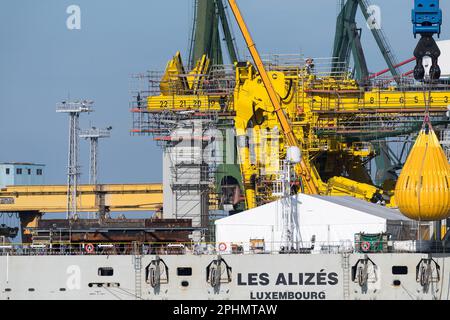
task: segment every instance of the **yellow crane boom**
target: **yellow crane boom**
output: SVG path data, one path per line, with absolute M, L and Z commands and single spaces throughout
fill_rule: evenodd
M 255 44 L 235 0 L 228 0 L 231 9 L 234 15 L 255 64 L 273 107 L 286 139 L 287 145 L 300 147 L 292 129 L 292 127 L 281 106 L 280 97 L 276 92 L 268 75 L 265 69 L 262 61 Z M 310 169 L 302 158 L 300 165 L 300 172 L 304 179 L 306 192 L 312 194 L 318 194 L 319 190 L 318 185 L 320 181 L 320 177 L 311 175 L 311 167 Z

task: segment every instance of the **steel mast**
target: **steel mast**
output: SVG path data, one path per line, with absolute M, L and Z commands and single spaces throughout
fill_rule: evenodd
M 82 101 L 76 101 L 72 102 L 68 101 L 64 101 L 56 105 L 56 113 L 69 113 L 69 139 L 68 162 L 67 177 L 68 175 L 67 186 L 67 219 L 77 217 L 78 178 L 80 174 L 78 161 L 79 155 L 79 117 L 81 113 L 88 113 L 93 111 L 92 107 L 93 101 L 84 100 Z
M 98 160 L 98 142 L 100 138 L 109 138 L 112 127 L 109 127 L 105 129 L 101 129 L 94 127 L 86 130 L 82 130 L 80 134 L 80 138 L 89 139 L 90 141 L 90 165 L 89 184 L 93 185 L 97 184 Z

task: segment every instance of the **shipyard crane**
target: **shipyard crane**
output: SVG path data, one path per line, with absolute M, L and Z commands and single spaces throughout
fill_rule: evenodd
M 337 17 L 333 51 L 332 73 L 336 76 L 341 75 L 342 69 L 346 70 L 350 64 L 350 58 L 353 57 L 353 73 L 352 77 L 358 81 L 361 86 L 369 86 L 372 79 L 376 78 L 388 72 L 390 72 L 394 80 L 398 82 L 401 72 L 400 67 L 415 60 L 414 57 L 399 63 L 393 50 L 383 30 L 372 9 L 372 6 L 368 0 L 340 0 L 339 13 Z M 398 157 L 394 154 L 388 141 L 381 139 L 378 143 L 374 144 L 376 155 L 375 160 L 377 171 L 375 181 L 377 185 L 383 185 L 386 181 L 388 184 L 397 179 L 396 169 L 399 167 Z M 387 68 L 378 72 L 370 74 L 364 51 L 361 41 L 362 29 L 357 27 L 356 18 L 358 8 L 363 15 L 387 66 Z
M 289 122 L 289 121 L 281 106 L 280 97 L 276 92 L 268 75 L 265 69 L 262 61 L 257 49 L 235 0 L 228 0 L 231 9 L 235 17 L 255 64 L 273 107 L 287 141 L 287 145 L 301 148 Z M 320 178 L 317 173 L 313 168 L 307 165 L 305 161 L 302 158 L 300 162 L 300 172 L 304 180 L 304 182 L 307 193 L 314 194 L 319 194 L 319 188 Z
M 205 54 L 211 61 L 211 65 L 219 65 L 223 64 L 223 54 L 220 40 L 221 30 L 223 35 L 229 58 L 232 63 L 239 61 L 238 53 L 236 44 L 231 27 L 228 20 L 227 11 L 225 6 L 223 0 L 195 0 L 194 3 L 193 23 L 191 35 L 191 40 L 189 50 L 189 67 L 193 68 L 198 60 Z
M 364 84 L 369 78 L 369 72 L 363 49 L 361 42 L 361 29 L 357 27 L 356 20 L 356 15 L 359 7 L 363 15 L 367 22 L 372 34 L 393 78 L 397 81 L 399 77 L 398 67 L 402 65 L 398 63 L 395 55 L 381 27 L 379 22 L 370 10 L 371 6 L 367 0 L 347 0 L 345 3 L 341 1 L 341 9 L 337 18 L 334 44 L 333 51 L 333 61 L 332 70 L 337 74 L 343 62 L 348 67 L 350 60 L 350 55 L 353 55 L 355 78 Z
M 142 212 L 155 211 L 158 217 L 160 217 L 163 200 L 163 189 L 161 184 L 156 184 L 148 183 L 146 184 L 113 184 L 91 185 L 78 185 L 78 199 L 80 204 L 77 208 L 77 213 L 86 212 Z M 0 214 L 13 212 L 18 214 L 20 221 L 22 235 L 22 239 L 28 238 L 31 234 L 29 228 L 36 228 L 44 215 L 51 216 L 55 213 L 59 214 L 67 211 L 67 186 L 61 185 L 25 185 L 23 186 L 7 186 L 0 190 Z M 0 226 L 0 236 L 8 230 L 4 229 Z M 52 219 L 44 219 L 48 221 Z
M 337 18 L 333 54 L 334 59 L 332 69 L 336 71 L 340 67 L 340 63 L 349 64 L 350 56 L 353 55 L 355 78 L 364 83 L 368 79 L 386 72 L 390 71 L 395 81 L 399 79 L 398 68 L 412 60 L 409 59 L 401 63 L 397 63 L 395 55 L 378 21 L 371 15 L 370 8 L 370 3 L 366 0 L 348 0 L 346 1 L 341 1 L 341 9 Z M 424 56 L 429 56 L 432 61 L 432 66 L 430 70 L 430 79 L 439 79 L 440 75 L 440 69 L 437 63 L 440 51 L 436 43 L 433 38 L 434 33 L 440 36 L 442 20 L 442 11 L 439 7 L 439 0 L 415 0 L 412 12 L 413 33 L 415 37 L 420 34 L 421 38 L 414 52 L 417 64 L 414 70 L 414 76 L 416 80 L 423 80 L 425 75 L 425 70 L 422 64 Z M 361 41 L 361 29 L 358 28 L 356 22 L 356 14 L 359 7 L 369 25 L 370 29 L 388 67 L 389 68 L 370 77 Z
M 441 71 L 437 61 L 441 53 L 433 37 L 436 33 L 439 36 L 441 32 L 442 18 L 442 11 L 439 7 L 439 0 L 415 0 L 412 12 L 413 33 L 415 37 L 420 33 L 421 37 L 414 51 L 414 55 L 416 58 L 416 65 L 414 69 L 414 78 L 417 80 L 423 80 L 425 76 L 425 70 L 423 66 L 423 58 L 427 56 L 431 58 L 432 65 L 431 65 L 429 73 L 431 79 L 435 80 L 440 78 Z
M 265 69 L 259 53 L 242 16 L 235 0 L 229 0 L 230 7 L 234 15 L 253 59 L 271 103 L 285 137 L 287 146 L 299 147 L 300 151 L 305 143 L 301 135 L 295 135 L 289 119 L 282 108 L 281 102 L 281 98 L 275 90 L 268 74 Z M 375 201 L 380 201 L 382 191 L 375 187 L 364 183 L 360 183 L 341 177 L 332 179 L 328 185 L 323 182 L 315 166 L 307 162 L 302 158 L 297 166 L 293 167 L 298 175 L 302 177 L 302 181 L 305 192 L 309 194 L 328 194 L 333 190 L 355 195 Z M 246 206 L 253 207 L 248 202 Z
M 329 72 L 329 61 L 318 62 L 316 71 L 308 72 L 303 57 L 277 55 L 262 58 L 258 52 L 235 1 L 228 1 L 242 32 L 254 62 L 238 62 L 231 68 L 221 65 L 208 68 L 211 62 L 205 52 L 192 69 L 184 69 L 179 51 L 168 63 L 162 77 L 157 73 L 141 78 L 151 84 L 150 90 L 139 95 L 147 100 L 146 108 L 132 108 L 134 123 L 132 132 L 153 135 L 155 141 L 173 141 L 171 133 L 179 121 L 195 119 L 209 123 L 213 121 L 221 128 L 232 128 L 237 136 L 230 137 L 224 135 L 227 144 L 236 142 L 236 153 L 224 153 L 222 167 L 215 172 L 216 193 L 223 193 L 223 182 L 239 188 L 234 188 L 232 204 L 242 204 L 245 199 L 245 208 L 252 208 L 274 200 L 277 196 L 277 187 L 280 165 L 271 160 L 279 156 L 282 160 L 290 146 L 298 147 L 302 152 L 302 162 L 294 167 L 296 176 L 294 192 L 339 196 L 351 196 L 372 202 L 396 207 L 392 183 L 374 184 L 366 166 L 377 154 L 371 142 L 385 138 L 406 135 L 416 132 L 424 111 L 428 109 L 433 125 L 446 124 L 448 120 L 445 115 L 450 97 L 450 89 L 444 86 L 436 87 L 427 98 L 423 93 L 423 86 L 410 79 L 402 79 L 402 86 L 395 86 L 390 79 L 388 83 L 371 81 L 371 86 L 363 87 L 347 72 L 341 72 L 338 77 Z M 275 133 L 280 131 L 284 133 L 280 140 Z M 279 140 L 274 148 L 272 143 Z M 234 165 L 237 169 L 229 170 Z

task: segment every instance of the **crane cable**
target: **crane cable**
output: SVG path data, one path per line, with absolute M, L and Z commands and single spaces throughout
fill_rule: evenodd
M 424 82 L 423 87 L 423 92 L 425 107 L 424 117 L 424 121 L 422 125 L 422 129 L 424 128 L 425 124 L 428 124 L 429 125 L 429 129 L 432 129 L 431 124 L 429 117 L 429 110 L 432 97 L 431 96 L 431 87 L 430 85 L 427 89 L 427 86 Z M 428 100 L 426 96 L 428 92 Z
M 423 94 L 424 98 L 425 108 L 424 117 L 421 130 L 425 130 L 425 132 L 428 136 L 430 130 L 433 130 L 429 114 L 429 110 L 431 98 L 431 87 L 427 88 L 425 82 L 423 86 L 424 87 Z M 421 165 L 419 171 L 419 175 L 421 178 L 416 188 L 418 205 L 419 211 L 419 226 L 418 230 L 419 234 L 419 241 L 421 240 L 420 237 L 421 210 L 420 202 L 423 178 L 422 179 L 422 174 L 426 156 L 428 149 L 428 142 L 425 147 L 425 150 L 423 154 L 422 159 Z M 428 100 L 426 95 L 428 91 Z

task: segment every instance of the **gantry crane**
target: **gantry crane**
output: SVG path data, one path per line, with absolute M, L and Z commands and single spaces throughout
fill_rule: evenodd
M 302 191 L 296 187 L 304 188 L 303 192 L 313 194 L 351 196 L 373 202 L 385 202 L 394 207 L 393 187 L 382 188 L 373 184 L 366 165 L 377 155 L 371 141 L 392 137 L 409 135 L 416 132 L 421 123 L 424 111 L 428 110 L 435 127 L 449 122 L 446 113 L 450 98 L 450 87 L 442 84 L 435 86 L 431 92 L 426 92 L 422 84 L 417 84 L 410 78 L 402 78 L 401 87 L 391 81 L 371 80 L 367 86 L 362 86 L 344 69 L 338 76 L 319 70 L 320 64 L 312 71 L 301 57 L 294 63 L 283 63 L 280 55 L 272 59 L 260 56 L 235 1 L 229 2 L 255 63 L 237 62 L 233 69 L 218 65 L 214 70 L 205 67 L 211 63 L 207 55 L 202 56 L 192 70 L 184 70 L 179 52 L 169 62 L 162 78 L 156 74 L 148 80 L 154 90 L 145 96 L 147 107 L 131 109 L 146 123 L 138 122 L 133 130 L 153 135 L 157 141 L 171 141 L 170 134 L 174 124 L 181 119 L 205 119 L 215 116 L 232 122 L 225 122 L 237 133 L 236 144 L 240 173 L 231 178 L 220 176 L 216 182 L 238 180 L 240 189 L 244 192 L 246 208 L 251 208 L 273 200 L 273 183 L 276 179 L 276 166 L 263 161 L 273 157 L 265 149 L 270 143 L 263 135 L 277 128 L 282 134 L 274 155 L 284 159 L 287 146 L 297 146 L 301 149 L 303 162 L 295 168 L 300 181 L 295 181 L 294 191 Z M 232 195 L 233 204 L 241 195 L 237 192 Z M 257 134 L 249 135 L 249 130 Z M 235 152 L 229 150 L 227 155 Z
M 233 33 L 228 20 L 227 13 L 223 0 L 194 0 L 194 19 L 192 28 L 191 39 L 189 50 L 189 67 L 193 68 L 198 60 L 204 55 L 208 56 L 212 64 L 218 65 L 223 63 L 223 54 L 221 44 L 220 30 L 223 33 L 229 58 L 232 63 L 238 61 L 238 53 Z
M 78 200 L 80 204 L 77 208 L 78 212 L 100 212 L 102 218 L 106 213 L 113 212 L 145 212 L 154 211 L 157 213 L 156 217 L 160 217 L 163 201 L 163 197 L 162 193 L 163 189 L 161 184 L 110 184 L 106 185 L 78 185 Z M 67 208 L 67 187 L 63 185 L 33 185 L 31 186 L 7 186 L 0 190 L 0 213 L 7 213 L 11 212 L 18 213 L 20 221 L 21 228 L 25 235 L 30 233 L 25 229 L 36 227 L 44 214 L 49 214 L 66 212 Z
M 372 34 L 393 78 L 398 79 L 400 75 L 398 71 L 399 64 L 395 55 L 381 27 L 380 21 L 376 21 L 376 16 L 369 10 L 371 6 L 367 0 L 347 0 L 341 3 L 341 10 L 337 18 L 334 44 L 333 51 L 333 70 L 341 69 L 341 63 L 345 63 L 348 67 L 350 60 L 350 55 L 352 54 L 354 62 L 355 79 L 359 80 L 361 84 L 367 83 L 369 72 L 363 49 L 361 42 L 361 29 L 358 28 L 356 22 L 356 15 L 359 7 L 370 28 Z

